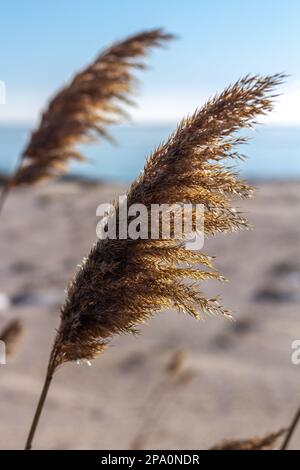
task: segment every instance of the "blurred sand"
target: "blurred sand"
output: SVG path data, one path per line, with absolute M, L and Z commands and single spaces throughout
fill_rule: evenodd
M 291 365 L 291 342 L 300 338 L 300 183 L 260 183 L 255 199 L 239 203 L 255 227 L 254 231 L 219 237 L 205 242 L 205 251 L 217 256 L 217 266 L 230 281 L 222 285 L 212 282 L 205 283 L 205 291 L 212 294 L 221 293 L 224 303 L 235 311 L 235 322 L 209 316 L 201 323 L 173 312 L 162 313 L 142 329 L 142 334 L 138 338 L 124 337 L 115 339 L 110 349 L 91 366 L 68 364 L 57 372 L 33 447 L 39 449 L 104 449 L 129 448 L 141 424 L 143 408 L 164 374 L 163 369 L 173 350 L 182 349 L 188 351 L 187 367 L 195 372 L 193 380 L 170 391 L 147 442 L 147 448 L 184 449 L 207 448 L 226 438 L 245 438 L 277 430 L 288 423 L 300 401 L 300 366 Z M 1 328 L 10 318 L 19 317 L 25 321 L 27 332 L 16 355 L 0 368 L 0 449 L 22 449 L 39 394 L 54 330 L 58 323 L 59 307 L 64 298 L 64 290 L 76 266 L 86 254 L 95 238 L 96 208 L 99 203 L 111 201 L 114 195 L 125 190 L 122 186 L 106 184 L 89 185 L 76 182 L 57 182 L 34 188 L 18 190 L 11 194 L 0 220 L 0 291 L 9 294 L 13 301 L 12 307 L 0 314 Z M 293 442 L 293 448 L 300 448 L 300 428 Z

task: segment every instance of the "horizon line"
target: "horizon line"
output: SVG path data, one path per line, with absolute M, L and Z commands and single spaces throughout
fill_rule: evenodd
M 132 120 L 125 122 L 116 123 L 110 126 L 113 127 L 126 127 L 130 128 L 146 126 L 147 127 L 153 126 L 154 127 L 172 126 L 176 127 L 180 121 L 176 120 L 170 120 L 164 119 L 160 120 L 144 119 Z M 27 127 L 33 128 L 37 126 L 37 121 L 34 119 L 26 119 L 22 120 L 14 119 L 9 119 L 5 120 L 0 118 L 0 127 L 5 128 L 18 128 Z M 258 123 L 258 127 L 288 128 L 300 128 L 300 122 L 286 122 L 273 121 L 269 122 L 262 122 Z

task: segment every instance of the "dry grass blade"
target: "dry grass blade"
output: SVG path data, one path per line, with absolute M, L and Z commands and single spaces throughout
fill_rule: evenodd
M 213 447 L 208 450 L 270 450 L 275 449 L 276 444 L 279 438 L 283 436 L 286 433 L 286 429 L 282 429 L 275 433 L 272 433 L 260 438 L 254 437 L 256 438 L 241 440 L 227 440 L 220 444 Z
M 292 420 L 288 428 L 287 427 L 287 432 L 284 440 L 280 449 L 281 450 L 287 450 L 292 439 L 299 423 L 300 421 L 300 406 L 296 411 L 295 415 L 294 415 Z
M 23 154 L 23 160 L 20 168 L 13 180 L 13 185 L 31 184 L 42 179 L 58 175 L 65 171 L 70 159 L 84 159 L 83 155 L 76 150 L 76 145 L 93 139 L 97 136 L 104 138 L 110 138 L 107 127 L 125 115 L 122 104 L 131 104 L 130 98 L 135 89 L 136 81 L 133 71 L 146 67 L 141 59 L 147 55 L 150 48 L 160 46 L 174 37 L 170 34 L 166 34 L 161 28 L 140 33 L 113 45 L 101 53 L 92 64 L 76 75 L 69 85 L 62 89 L 50 102 L 48 108 L 43 114 L 39 128 L 32 135 L 29 143 Z
M 112 239 L 98 240 L 83 263 L 69 287 L 66 300 L 61 312 L 61 321 L 51 355 L 47 377 L 51 379 L 56 368 L 65 362 L 94 359 L 103 351 L 113 336 L 125 333 L 134 333 L 137 325 L 146 322 L 157 312 L 166 308 L 175 308 L 198 319 L 201 312 L 230 315 L 215 299 L 206 298 L 199 290 L 198 281 L 224 278 L 217 272 L 212 270 L 212 259 L 207 255 L 186 249 L 182 239 L 171 238 L 175 228 L 173 223 L 170 239 Z M 282 82 L 283 75 L 262 77 L 245 77 L 208 102 L 191 116 L 182 121 L 175 133 L 150 156 L 142 174 L 131 186 L 127 195 L 128 206 L 140 202 L 149 209 L 152 204 L 183 202 L 190 203 L 195 223 L 195 204 L 203 204 L 205 208 L 205 235 L 212 235 L 218 232 L 228 232 L 247 227 L 247 222 L 233 207 L 232 196 L 247 197 L 253 190 L 221 162 L 240 157 L 235 147 L 244 140 L 234 135 L 240 128 L 252 126 L 258 116 L 272 110 L 273 88 Z M 115 203 L 117 221 L 119 208 Z M 27 442 L 30 448 L 32 435 Z
M 140 450 L 146 447 L 147 441 L 155 428 L 166 413 L 168 405 L 173 402 L 170 396 L 179 387 L 185 386 L 196 376 L 195 371 L 186 367 L 187 355 L 188 357 L 187 351 L 183 350 L 175 350 L 172 354 L 165 368 L 161 379 L 152 390 L 141 408 L 141 420 L 140 427 L 130 446 L 130 449 L 135 450 Z
M 24 332 L 24 325 L 22 321 L 18 319 L 14 319 L 8 323 L 0 333 L 0 340 L 5 343 L 5 348 L 7 356 L 11 356 L 15 353 Z

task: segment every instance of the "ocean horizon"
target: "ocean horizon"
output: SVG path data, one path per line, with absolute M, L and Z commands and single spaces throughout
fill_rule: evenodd
M 86 179 L 122 182 L 129 182 L 135 178 L 143 168 L 147 157 L 159 144 L 165 140 L 177 126 L 173 124 L 131 124 L 112 127 L 111 132 L 117 143 L 113 145 L 109 142 L 103 141 L 80 147 L 88 158 L 87 163 L 72 162 L 69 169 L 68 175 Z M 244 162 L 238 162 L 237 167 L 243 177 L 251 179 L 278 180 L 300 179 L 300 127 L 283 127 L 266 125 L 259 126 L 253 131 L 242 132 L 250 137 L 250 141 L 239 150 L 248 157 Z M 31 125 L 16 126 L 0 124 L 0 172 L 7 175 L 12 174 L 17 164 L 19 157 L 29 138 L 32 129 Z

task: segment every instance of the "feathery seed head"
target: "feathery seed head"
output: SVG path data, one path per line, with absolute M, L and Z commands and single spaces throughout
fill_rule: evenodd
M 54 349 L 56 353 L 56 364 L 79 359 L 93 359 L 103 350 L 114 335 L 136 331 L 136 325 L 143 323 L 152 317 L 154 313 L 163 309 L 174 308 L 198 318 L 201 312 L 230 316 L 230 312 L 220 305 L 216 299 L 206 298 L 199 290 L 199 282 L 208 279 L 223 279 L 218 272 L 212 271 L 212 258 L 204 254 L 186 249 L 182 240 L 107 239 L 98 241 L 92 249 L 86 261 L 78 271 L 69 288 L 66 300 L 61 312 L 61 323 Z M 233 207 L 232 197 L 248 197 L 253 189 L 222 163 L 240 157 L 235 147 L 244 140 L 234 134 L 241 128 L 252 126 L 258 116 L 272 109 L 272 89 L 283 81 L 284 75 L 266 76 L 247 76 L 206 103 L 202 108 L 180 123 L 175 133 L 149 157 L 143 172 L 131 186 L 127 194 L 128 204 L 141 203 L 148 207 L 154 203 L 172 203 L 176 201 L 188 202 L 194 205 L 200 203 L 205 206 L 205 235 L 212 235 L 219 232 L 230 232 L 247 227 L 247 222 Z
M 65 171 L 70 159 L 84 160 L 84 156 L 75 149 L 79 143 L 89 142 L 97 137 L 113 140 L 107 130 L 108 126 L 115 123 L 122 117 L 127 117 L 122 104 L 133 104 L 130 98 L 136 86 L 137 81 L 134 76 L 134 70 L 145 68 L 144 62 L 140 60 L 148 54 L 150 48 L 161 46 L 175 37 L 159 29 L 155 29 L 132 36 L 125 40 L 112 45 L 101 53 L 92 64 L 75 76 L 69 85 L 62 89 L 50 102 L 47 109 L 43 114 L 39 128 L 32 135 L 30 141 L 23 153 L 22 165 L 13 179 L 13 185 L 32 184 L 42 179 L 59 175 Z

